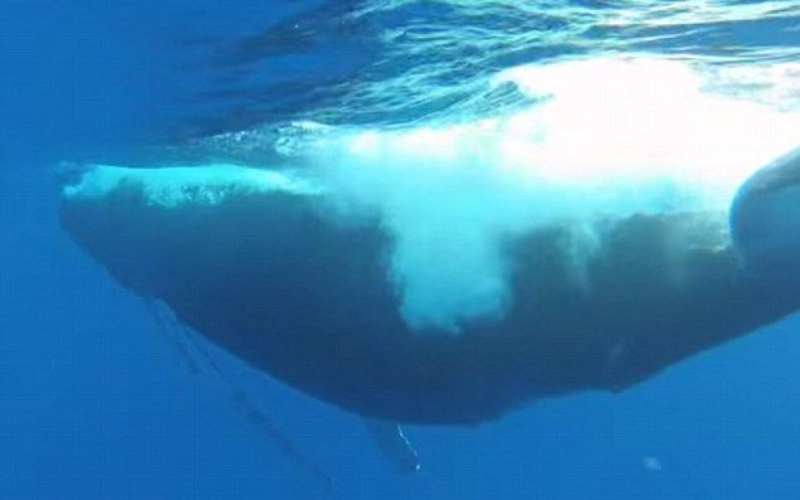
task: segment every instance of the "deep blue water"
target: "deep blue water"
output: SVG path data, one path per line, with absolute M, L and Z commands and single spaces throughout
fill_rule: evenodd
M 158 158 L 226 157 L 268 163 L 296 132 L 288 123 L 304 119 L 342 127 L 413 127 L 420 123 L 459 123 L 528 106 L 529 98 L 510 87 L 485 85 L 498 70 L 565 56 L 637 52 L 668 54 L 719 69 L 800 63 L 800 5 L 796 2 L 677 2 L 673 9 L 657 8 L 658 2 L 411 2 L 235 2 L 122 1 L 86 0 L 76 4 L 43 0 L 6 0 L 0 8 L 0 457 L 0 498 L 319 498 L 324 487 L 289 458 L 235 405 L 228 387 L 208 370 L 194 375 L 161 334 L 143 303 L 120 288 L 72 244 L 57 222 L 54 164 L 66 160 L 151 162 Z M 381 460 L 357 418 L 306 397 L 226 360 L 238 380 L 309 460 L 337 479 L 335 498 L 647 498 L 791 499 L 800 491 L 799 320 L 790 320 L 696 357 L 620 395 L 579 395 L 536 404 L 479 428 L 408 428 L 425 464 L 419 476 L 399 477 Z M 797 111 L 800 71 L 785 73 L 783 91 L 761 96 Z M 236 143 L 225 132 L 260 131 Z

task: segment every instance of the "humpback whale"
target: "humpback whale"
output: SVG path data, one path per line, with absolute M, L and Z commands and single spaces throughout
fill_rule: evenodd
M 569 248 L 570 228 L 563 225 L 541 227 L 504 242 L 502 250 L 508 257 L 511 300 L 501 317 L 478 319 L 465 324 L 457 334 L 419 332 L 402 317 L 397 290 L 387 277 L 387 249 L 392 243 L 380 226 L 369 222 L 340 224 L 327 216 L 327 188 L 297 171 L 259 169 L 228 164 L 150 169 L 87 165 L 62 188 L 61 221 L 73 240 L 131 292 L 167 304 L 181 322 L 254 367 L 299 390 L 368 419 L 417 424 L 476 424 L 497 418 L 534 400 L 593 390 L 620 392 L 691 356 L 757 330 L 800 309 L 800 225 L 795 214 L 800 203 L 800 149 L 757 172 L 740 189 L 728 211 L 692 210 L 605 218 L 596 222 L 598 245 L 586 258 L 578 280 Z

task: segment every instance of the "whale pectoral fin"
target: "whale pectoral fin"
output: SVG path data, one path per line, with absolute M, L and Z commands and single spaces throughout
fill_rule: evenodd
M 397 471 L 403 474 L 412 474 L 420 470 L 421 465 L 418 454 L 405 434 L 401 426 L 395 422 L 364 418 L 363 421 L 380 454 L 384 456 Z

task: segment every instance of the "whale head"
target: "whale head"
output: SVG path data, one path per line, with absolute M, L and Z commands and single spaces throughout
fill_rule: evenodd
M 796 148 L 755 173 L 742 185 L 734 199 L 730 212 L 731 231 L 734 243 L 740 252 L 747 267 L 760 274 L 782 274 L 800 278 L 800 148 Z

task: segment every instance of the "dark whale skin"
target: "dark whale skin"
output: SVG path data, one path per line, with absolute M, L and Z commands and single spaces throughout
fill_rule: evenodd
M 399 315 L 397 293 L 386 277 L 387 254 L 391 242 L 376 224 L 347 225 L 334 223 L 314 196 L 278 192 L 229 194 L 216 204 L 188 203 L 173 208 L 149 203 L 140 183 L 124 183 L 100 197 L 63 197 L 61 221 L 72 238 L 120 283 L 135 294 L 165 302 L 184 323 L 253 366 L 310 395 L 366 417 L 416 424 L 474 424 L 495 419 L 533 400 L 590 390 L 620 391 L 650 377 L 676 362 L 770 324 L 800 308 L 800 295 L 794 283 L 775 284 L 750 273 L 728 238 L 725 214 L 678 214 L 667 216 L 637 216 L 602 223 L 600 249 L 587 260 L 583 279 L 577 279 L 567 249 L 570 232 L 562 228 L 543 229 L 507 243 L 506 253 L 512 264 L 513 303 L 502 320 L 469 325 L 458 335 L 411 331 Z

